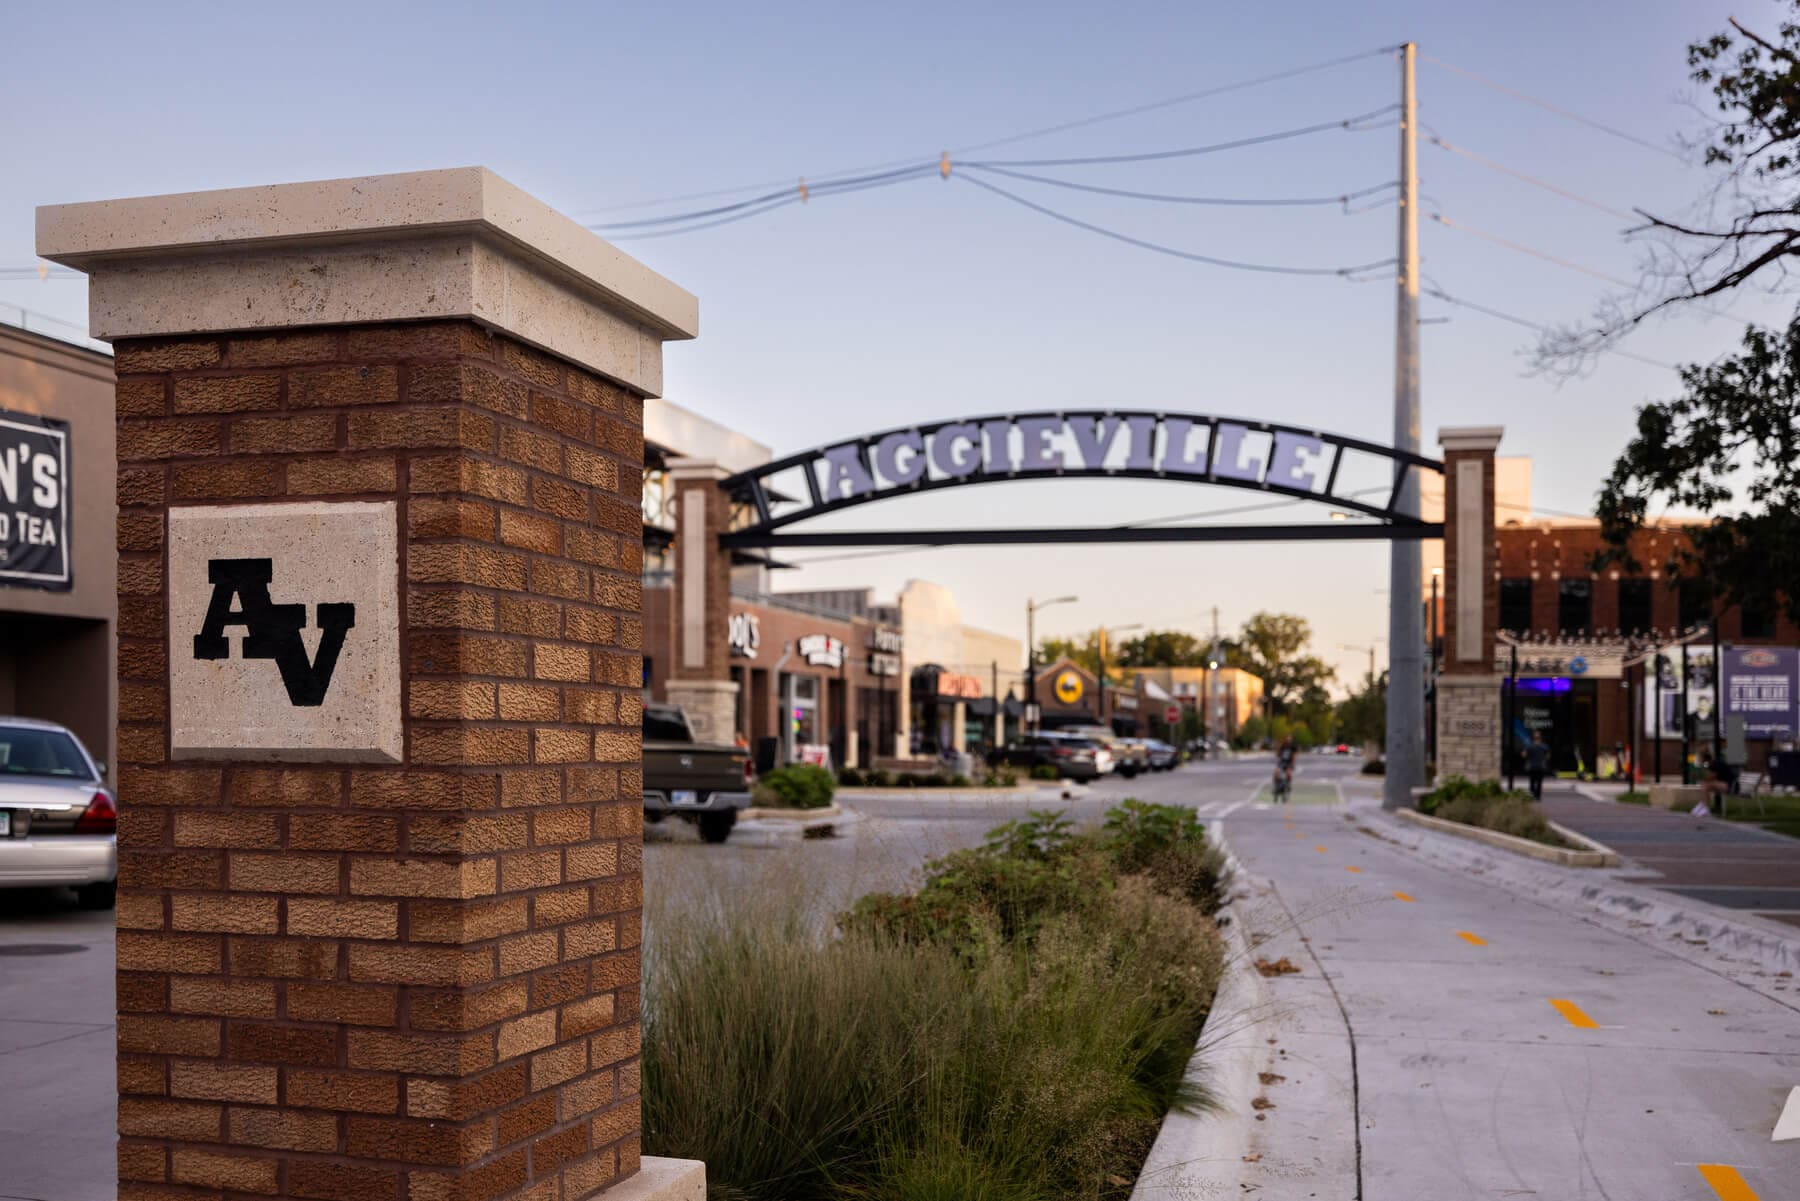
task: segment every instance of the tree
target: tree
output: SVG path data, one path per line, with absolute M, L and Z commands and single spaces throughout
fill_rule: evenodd
M 1303 618 L 1292 615 L 1258 612 L 1246 622 L 1230 650 L 1229 664 L 1261 677 L 1271 712 L 1284 712 L 1291 703 L 1303 697 L 1309 688 L 1321 687 L 1335 676 L 1335 670 L 1315 656 L 1299 654 L 1310 643 L 1310 626 Z
M 1608 548 L 1599 561 L 1637 569 L 1629 544 L 1654 511 L 1671 506 L 1714 515 L 1657 566 L 1690 576 L 1716 599 L 1774 612 L 1780 605 L 1800 621 L 1800 319 L 1799 313 L 1783 331 L 1747 327 L 1740 352 L 1708 365 L 1681 368 L 1682 395 L 1647 405 L 1638 414 L 1636 435 L 1618 459 L 1598 498 L 1597 511 Z M 1692 79 L 1711 88 L 1720 115 L 1704 144 L 1704 161 L 1724 174 L 1701 219 L 1679 221 L 1650 215 L 1636 233 L 1657 239 L 1651 265 L 1653 298 L 1630 307 L 1610 306 L 1593 329 L 1559 332 L 1540 347 L 1540 358 L 1571 364 L 1608 345 L 1655 312 L 1724 294 L 1760 276 L 1779 288 L 1800 257 L 1800 21 L 1785 21 L 1773 41 L 1731 20 L 1732 29 L 1687 47 Z
M 1159 667 L 1200 666 L 1204 664 L 1208 646 L 1199 639 L 1186 631 L 1151 631 L 1129 639 L 1119 645 L 1116 654 L 1118 664 L 1123 667 Z
M 1091 632 L 1079 639 L 1067 638 L 1045 638 L 1040 640 L 1037 655 L 1038 666 L 1043 667 L 1065 658 L 1087 671 L 1097 676 L 1100 658 L 1098 632 Z
M 1725 294 L 1761 276 L 1779 287 L 1800 255 L 1800 38 L 1800 20 L 1783 22 L 1774 40 L 1746 28 L 1733 17 L 1731 29 L 1687 46 L 1690 78 L 1710 88 L 1719 114 L 1695 148 L 1705 164 L 1721 171 L 1716 186 L 1696 206 L 1692 216 L 1678 218 L 1636 209 L 1643 222 L 1625 232 L 1647 250 L 1645 282 L 1634 295 L 1604 300 L 1590 325 L 1558 328 L 1545 336 L 1538 349 L 1538 365 L 1555 371 L 1577 370 L 1654 314 Z M 1800 17 L 1800 0 L 1787 0 L 1795 15 Z
M 1386 713 L 1388 674 L 1384 669 L 1377 677 L 1365 673 L 1361 686 L 1337 705 L 1335 717 L 1336 737 L 1341 741 L 1359 746 L 1384 746 L 1386 741 Z

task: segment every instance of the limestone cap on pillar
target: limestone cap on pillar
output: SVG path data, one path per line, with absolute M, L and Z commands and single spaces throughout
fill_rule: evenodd
M 730 477 L 733 473 L 730 469 L 713 460 L 696 458 L 672 458 L 667 461 L 667 467 L 671 481 L 677 483 L 691 481 L 720 481 Z
M 1504 426 L 1469 426 L 1465 427 L 1440 427 L 1438 434 L 1439 445 L 1446 451 L 1493 451 L 1499 446 L 1504 434 Z
M 90 274 L 90 332 L 103 340 L 416 320 L 470 319 L 594 371 L 642 395 L 660 395 L 662 343 L 698 334 L 697 298 L 484 167 L 462 168 L 47 206 L 37 209 L 37 254 Z

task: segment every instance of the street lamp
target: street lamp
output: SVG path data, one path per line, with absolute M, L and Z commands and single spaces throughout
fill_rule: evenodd
M 1027 702 L 1031 712 L 1035 715 L 1037 703 L 1035 672 L 1035 614 L 1037 610 L 1057 604 L 1076 603 L 1080 598 L 1070 595 L 1039 602 L 1028 599 L 1027 612 L 1028 645 L 1027 649 L 1026 682 Z M 1037 724 L 1034 716 L 1031 726 L 1035 732 Z
M 1099 656 L 1098 685 L 1099 691 L 1098 704 L 1099 724 L 1111 728 L 1106 710 L 1106 640 L 1109 628 L 1103 625 L 1098 628 L 1098 646 Z M 1111 627 L 1113 633 L 1144 629 L 1144 623 L 1133 623 Z

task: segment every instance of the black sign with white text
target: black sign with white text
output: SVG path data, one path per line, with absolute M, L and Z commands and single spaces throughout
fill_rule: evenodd
M 68 423 L 56 419 L 0 410 L 0 585 L 35 587 L 55 591 L 68 591 L 73 586 L 69 541 L 69 472 L 71 459 Z

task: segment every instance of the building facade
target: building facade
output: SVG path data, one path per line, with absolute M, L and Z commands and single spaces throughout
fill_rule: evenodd
M 118 578 L 115 538 L 141 537 L 147 550 L 159 544 L 160 530 L 118 528 L 114 373 L 111 354 L 0 323 L 0 713 L 52 720 L 68 726 L 109 770 L 116 759 Z M 119 404 L 137 403 L 134 393 L 120 394 Z M 128 706 L 156 700 L 130 696 Z M 143 397 L 144 403 L 160 403 L 161 397 Z

